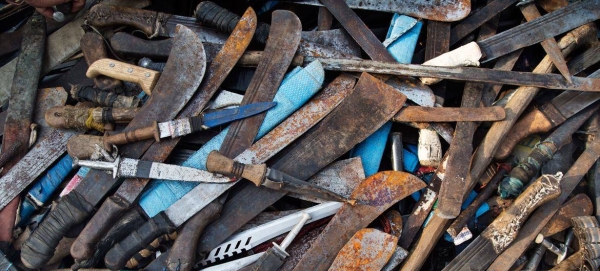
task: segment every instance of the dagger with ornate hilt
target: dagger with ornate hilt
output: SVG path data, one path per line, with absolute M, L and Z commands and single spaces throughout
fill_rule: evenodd
M 173 138 L 182 136 L 196 132 L 209 129 L 213 127 L 255 115 L 265 111 L 275 106 L 276 102 L 261 102 L 240 106 L 236 108 L 219 110 L 214 112 L 205 113 L 198 116 L 173 120 L 159 123 L 155 122 L 149 126 L 111 135 L 107 134 L 103 136 L 79 135 L 72 137 L 67 144 L 67 151 L 73 157 L 81 159 L 89 158 L 94 151 L 94 145 L 97 144 L 103 147 L 110 152 L 113 145 L 120 145 L 153 138 L 158 142 L 162 138 L 169 137 Z

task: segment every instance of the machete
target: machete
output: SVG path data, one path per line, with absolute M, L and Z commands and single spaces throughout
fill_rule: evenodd
M 317 239 L 295 267 L 294 270 L 327 270 L 333 262 L 336 254 L 356 232 L 366 227 L 376 218 L 395 203 L 409 195 L 413 192 L 425 187 L 425 183 L 413 175 L 404 172 L 388 171 L 383 171 L 369 177 L 363 181 L 351 194 L 351 198 L 356 199 L 360 202 L 367 203 L 354 206 L 345 203 L 328 224 Z
M 178 28 L 178 33 L 175 41 L 177 50 L 170 55 L 167 65 L 156 86 L 153 94 L 142 108 L 140 114 L 127 126 L 126 130 L 130 130 L 148 125 L 157 120 L 168 120 L 173 118 L 190 99 L 200 84 L 205 68 L 205 56 L 202 44 L 194 33 L 189 29 L 183 26 Z M 83 222 L 103 198 L 107 191 L 120 180 L 114 179 L 102 171 L 92 170 L 73 191 L 61 199 L 55 208 L 23 245 L 21 255 L 22 263 L 31 268 L 40 268 L 51 258 L 60 240 L 71 228 Z M 141 157 L 152 142 L 137 142 L 128 145 L 121 149 L 122 154 L 131 157 Z M 182 73 L 188 75 L 183 77 Z
M 227 40 L 213 62 L 207 68 L 206 77 L 197 93 L 178 117 L 188 117 L 200 114 L 216 91 L 250 43 L 256 26 L 256 14 L 251 8 L 246 11 L 231 35 Z M 96 243 L 104 236 L 117 221 L 121 215 L 129 209 L 145 187 L 149 180 L 145 179 L 134 182 L 124 182 L 115 193 L 105 201 L 77 238 L 71 249 L 71 253 L 75 260 L 80 262 L 94 256 Z M 146 160 L 159 161 L 164 161 L 177 144 L 181 138 L 177 138 L 154 143 L 146 152 L 142 158 Z M 101 255 L 95 258 L 101 259 L 105 255 Z
M 159 36 L 166 37 L 172 37 L 175 25 L 180 24 L 184 25 L 195 31 L 198 35 L 203 43 L 219 44 L 223 44 L 228 37 L 225 33 L 230 33 L 238 22 L 240 17 L 210 2 L 205 1 L 199 4 L 197 9 L 201 8 L 203 5 L 207 5 L 220 15 L 219 20 L 211 21 L 214 16 L 210 16 L 205 22 L 201 17 L 202 12 L 196 11 L 197 18 L 172 15 L 154 11 L 112 6 L 98 5 L 91 8 L 88 17 L 88 23 L 94 26 L 99 27 L 117 26 L 124 25 L 135 27 L 151 37 Z M 359 54 L 360 50 L 356 44 L 350 39 L 344 31 L 340 30 L 331 30 L 327 31 L 306 31 L 302 32 L 301 46 L 313 42 L 332 47 L 337 50 L 354 55 Z M 269 33 L 269 29 L 267 24 L 263 24 L 257 27 L 254 38 L 264 44 Z M 197 21 L 200 21 L 203 25 L 216 27 L 212 28 L 203 26 Z M 140 17 L 147 18 L 147 20 L 139 20 Z
M 207 113 L 203 113 L 197 116 L 172 120 L 165 122 L 155 122 L 149 126 L 115 134 L 108 135 L 107 132 L 103 137 L 90 135 L 78 135 L 71 138 L 67 146 L 68 153 L 73 157 L 84 159 L 90 157 L 93 153 L 95 143 L 108 151 L 112 151 L 114 145 L 121 145 L 154 138 L 157 143 L 163 138 L 175 138 L 216 127 L 233 121 L 243 119 L 266 111 L 277 104 L 269 101 L 244 105 L 231 109 L 224 109 Z
M 570 81 L 571 74 L 568 69 L 566 61 L 562 54 L 562 52 L 556 41 L 553 37 L 551 37 L 539 42 L 555 66 L 566 79 Z M 534 2 L 534 0 L 521 0 L 517 5 L 520 9 L 524 17 L 528 21 L 530 21 L 541 16 L 541 15 Z
M 560 184 L 562 173 L 555 175 L 543 175 L 533 183 L 516 199 L 512 205 L 503 212 L 464 250 L 451 262 L 442 270 L 464 270 L 465 267 L 471 270 L 485 270 L 495 257 L 487 257 L 489 255 L 498 255 L 513 242 L 529 215 L 537 208 L 545 203 L 558 197 L 561 193 Z M 480 255 L 487 255 L 481 258 Z
M 467 0 L 439 1 L 434 2 L 423 0 L 400 1 L 396 0 L 392 1 L 380 1 L 346 0 L 346 4 L 353 9 L 360 9 L 405 14 L 411 16 L 425 19 L 435 21 L 451 22 L 460 20 L 467 16 L 471 10 L 471 1 Z M 323 1 L 315 0 L 283 0 L 301 4 L 317 6 L 322 6 L 326 5 Z
M 398 237 L 373 228 L 366 228 L 358 231 L 354 235 L 344 246 L 338 253 L 331 265 L 330 270 L 382 270 L 394 252 L 398 241 Z
M 451 67 L 431 66 L 385 62 L 371 60 L 328 58 L 318 58 L 306 57 L 305 61 L 309 61 L 319 60 L 322 64 L 324 69 L 334 71 L 357 72 L 363 72 L 403 76 L 429 77 L 454 80 L 458 80 L 523 86 L 527 86 L 551 89 L 577 90 L 581 91 L 596 92 L 600 91 L 600 79 L 577 77 L 571 77 L 572 83 L 568 82 L 563 76 L 555 74 L 546 74 L 527 72 L 506 71 L 490 69 L 466 67 Z
M 23 38 L 22 42 L 23 46 L 19 55 L 15 72 L 12 79 L 12 85 L 10 91 L 9 107 L 3 129 L 2 148 L 2 153 L 9 153 L 12 148 L 13 153 L 1 171 L 2 175 L 6 174 L 27 152 L 30 144 L 29 140 L 33 115 L 39 80 L 41 75 L 44 53 L 46 45 L 46 20 L 41 14 L 35 13 L 27 22 L 24 27 Z M 0 210 L 0 218 L 3 222 L 0 226 L 0 242 L 10 242 L 12 239 L 12 228 L 16 215 L 16 211 L 19 205 L 19 197 L 11 198 L 11 202 L 5 207 Z M 4 84 L 11 81 L 4 81 Z

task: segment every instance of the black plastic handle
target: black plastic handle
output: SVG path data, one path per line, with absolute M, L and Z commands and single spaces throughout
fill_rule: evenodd
M 94 207 L 75 191 L 73 191 L 62 198 L 58 203 L 55 209 L 50 212 L 48 216 L 24 243 L 21 252 L 21 260 L 26 267 L 33 269 L 37 269 L 43 267 L 53 256 L 56 248 L 60 240 L 75 226 L 85 221 L 92 212 Z
M 170 233 L 176 230 L 176 228 L 163 211 L 161 212 L 147 222 L 129 235 L 119 243 L 114 245 L 108 252 L 104 258 L 105 264 L 109 269 L 114 270 L 123 269 L 127 263 L 127 261 L 133 257 L 136 253 L 145 248 L 155 239 L 162 235 Z
M 220 6 L 210 1 L 203 1 L 196 7 L 196 19 L 204 25 L 214 28 L 226 33 L 231 33 L 240 20 L 241 17 Z M 259 42 L 265 44 L 270 30 L 270 26 L 271 25 L 259 22 L 254 35 L 254 40 Z

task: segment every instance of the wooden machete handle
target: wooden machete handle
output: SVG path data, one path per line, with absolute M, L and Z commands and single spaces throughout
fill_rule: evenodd
M 149 36 L 154 36 L 165 33 L 158 33 L 163 30 L 157 22 L 157 20 L 166 22 L 170 16 L 169 14 L 148 10 L 118 6 L 110 6 L 101 4 L 91 7 L 86 17 L 88 23 L 93 26 L 103 28 L 101 27 L 119 26 L 124 25 L 133 27 L 140 30 Z
M 90 65 L 97 60 L 102 59 L 108 57 L 106 45 L 103 36 L 95 32 L 91 31 L 84 34 L 81 39 L 81 49 L 87 64 Z M 104 76 L 99 76 L 93 79 L 95 84 L 99 89 L 106 90 L 111 90 L 116 89 L 122 87 L 122 82 L 117 79 Z
M 96 150 L 95 147 L 96 144 L 103 148 L 104 144 L 103 137 L 90 135 L 79 134 L 71 137 L 67 143 L 67 151 L 70 156 L 74 158 L 82 159 L 89 159 Z
M 139 84 L 144 92 L 150 96 L 154 87 L 160 76 L 159 72 L 134 65 L 117 61 L 112 59 L 104 58 L 96 61 L 90 65 L 85 75 L 90 78 L 94 78 L 100 75 L 103 75 L 122 80 Z
M 507 135 L 499 146 L 494 158 L 497 160 L 504 160 L 509 156 L 515 146 L 522 140 L 528 136 L 537 133 L 547 132 L 554 127 L 554 126 L 540 110 L 536 109 L 534 111 L 530 112 L 518 121 Z
M 249 180 L 259 186 L 263 183 L 266 173 L 266 164 L 250 165 L 239 163 L 221 154 L 217 151 L 212 151 L 207 158 L 206 167 L 209 172 L 219 173 L 226 175 L 232 175 Z
M 534 210 L 545 203 L 558 197 L 561 193 L 560 184 L 560 179 L 563 176 L 543 175 L 535 181 L 522 193 L 517 198 L 512 205 L 500 214 L 486 229 L 482 234 L 486 239 L 490 240 L 496 252 L 499 253 L 509 246 L 518 234 L 525 221 Z
M 135 142 L 143 140 L 150 139 L 154 138 L 156 142 L 160 141 L 159 129 L 156 121 L 155 120 L 151 126 L 145 127 L 115 134 L 111 135 L 105 134 L 103 140 L 104 146 L 106 150 L 110 150 L 112 145 L 121 145 Z

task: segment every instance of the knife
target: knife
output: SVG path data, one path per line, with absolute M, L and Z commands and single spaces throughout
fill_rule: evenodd
M 209 172 L 219 173 L 249 180 L 259 186 L 264 186 L 271 189 L 278 190 L 283 190 L 289 192 L 296 193 L 319 198 L 324 200 L 333 201 L 347 202 L 353 206 L 356 202 L 355 200 L 350 200 L 336 193 L 330 191 L 308 182 L 303 181 L 277 170 L 271 168 L 267 168 L 265 164 L 256 165 L 244 164 L 235 161 L 221 154 L 217 151 L 212 151 L 207 158 L 206 167 Z
M 209 129 L 226 123 L 258 114 L 267 110 L 275 106 L 276 102 L 260 102 L 241 106 L 231 109 L 225 109 L 199 115 L 194 117 L 178 119 L 159 123 L 155 122 L 149 126 L 111 135 L 106 134 L 102 137 L 89 135 L 77 135 L 70 139 L 67 145 L 67 150 L 70 155 L 81 159 L 89 158 L 93 152 L 95 143 L 103 147 L 110 152 L 113 145 L 120 145 L 153 138 L 158 142 L 163 138 L 167 137 L 176 138 L 196 132 Z

